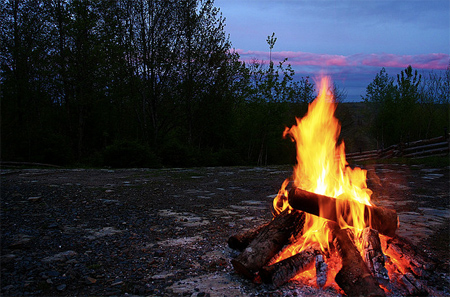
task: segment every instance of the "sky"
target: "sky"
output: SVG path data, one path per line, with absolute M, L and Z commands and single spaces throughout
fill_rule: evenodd
M 329 75 L 339 88 L 347 92 L 346 102 L 353 101 L 361 101 L 361 96 L 366 95 L 366 88 L 380 71 L 384 67 L 389 75 L 394 77 L 409 65 L 424 75 L 428 75 L 430 71 L 436 72 L 443 71 L 448 67 L 450 60 L 450 0 L 286 0 L 214 0 L 215 5 L 226 19 L 225 30 L 229 35 L 232 46 L 240 55 L 241 60 L 248 62 L 255 60 L 269 62 L 269 46 L 266 40 L 274 32 L 277 39 L 272 52 L 272 60 L 276 62 L 288 58 L 287 63 L 291 64 L 296 73 L 297 78 L 309 76 L 316 77 L 321 74 Z

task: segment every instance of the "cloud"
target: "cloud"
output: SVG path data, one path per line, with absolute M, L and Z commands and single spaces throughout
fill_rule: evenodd
M 288 63 L 294 66 L 314 66 L 326 68 L 331 66 L 348 67 L 365 67 L 405 68 L 410 65 L 416 69 L 428 69 L 443 70 L 448 67 L 450 59 L 450 54 L 437 53 L 414 55 L 398 55 L 385 53 L 377 54 L 366 54 L 342 55 L 320 54 L 304 52 L 281 51 L 279 52 L 272 52 L 272 60 L 277 61 L 281 61 L 288 57 Z M 236 52 L 240 55 L 240 59 L 246 63 L 257 60 L 267 63 L 269 59 L 269 53 L 262 51 L 248 51 L 237 49 Z
M 450 55 L 441 53 L 437 53 L 417 55 L 400 55 L 383 53 L 379 54 L 366 54 L 342 55 L 320 54 L 305 52 L 281 51 L 279 52 L 272 52 L 272 58 L 275 63 L 288 58 L 287 63 L 291 64 L 296 73 L 295 78 L 299 79 L 306 76 L 314 77 L 323 74 L 329 75 L 339 86 L 347 91 L 348 95 L 346 101 L 360 101 L 366 90 L 367 85 L 371 82 L 379 71 L 384 67 L 390 75 L 395 75 L 410 65 L 424 75 L 435 70 L 444 70 L 448 67 L 450 60 Z M 236 52 L 240 55 L 240 60 L 245 62 L 250 63 L 256 59 L 260 63 L 268 63 L 269 59 L 269 52 L 263 51 L 245 51 L 237 48 Z

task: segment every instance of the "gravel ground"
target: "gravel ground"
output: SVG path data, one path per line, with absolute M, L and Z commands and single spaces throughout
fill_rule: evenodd
M 334 291 L 319 291 L 291 282 L 279 289 L 246 281 L 234 273 L 229 261 L 238 254 L 227 247 L 226 242 L 229 236 L 271 220 L 270 204 L 281 184 L 293 171 L 289 166 L 271 167 L 228 167 L 181 169 L 132 169 L 128 170 L 52 169 L 2 169 L 1 190 L 1 296 L 33 295 L 48 296 L 247 296 L 317 295 L 336 296 Z M 428 168 L 423 166 L 375 165 L 368 167 L 369 187 L 374 190 L 373 200 L 376 204 L 396 208 L 402 223 L 399 233 L 407 237 L 420 249 L 438 261 L 436 276 L 430 277 L 429 284 L 435 286 L 441 294 L 449 293 L 449 221 L 449 168 Z

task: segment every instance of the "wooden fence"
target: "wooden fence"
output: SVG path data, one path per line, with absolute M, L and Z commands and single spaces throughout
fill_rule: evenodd
M 450 141 L 450 134 L 446 137 L 444 136 L 428 139 L 411 142 L 397 144 L 381 150 L 375 150 L 346 154 L 346 160 L 355 162 L 381 159 L 396 158 L 400 157 L 409 158 L 420 158 L 432 156 L 444 156 L 449 155 Z

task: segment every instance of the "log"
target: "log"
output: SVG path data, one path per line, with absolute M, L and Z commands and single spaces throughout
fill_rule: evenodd
M 230 248 L 242 251 L 249 245 L 252 240 L 256 238 L 256 237 L 264 227 L 265 227 L 270 223 L 266 223 L 258 226 L 254 228 L 232 236 L 228 239 L 228 244 Z
M 297 188 L 292 188 L 289 192 L 288 197 L 289 203 L 292 208 L 325 218 L 338 223 L 337 207 L 338 199 L 310 192 Z M 364 219 L 367 227 L 370 227 L 377 230 L 381 234 L 391 237 L 395 236 L 395 233 L 398 226 L 398 217 L 396 211 L 382 207 L 364 205 Z M 361 207 L 360 202 L 356 202 L 346 202 L 346 206 L 341 210 L 343 211 L 342 215 L 349 212 L 351 203 L 356 207 Z M 352 225 L 351 220 L 347 224 Z
M 385 286 L 389 283 L 389 277 L 387 269 L 385 267 L 385 257 L 383 253 L 379 236 L 378 232 L 375 230 L 367 227 L 362 232 L 360 240 L 362 248 L 363 259 L 366 264 L 374 277 L 378 280 L 379 283 Z
M 380 288 L 378 283 L 364 262 L 359 252 L 348 235 L 347 229 L 340 229 L 335 222 L 331 224 L 328 224 L 334 238 L 334 244 L 342 260 L 342 268 L 336 275 L 335 280 L 341 289 L 343 289 L 346 294 L 352 296 L 385 296 L 384 290 Z
M 424 285 L 422 281 L 416 279 L 412 273 L 405 273 L 401 278 L 402 283 L 403 283 L 408 291 L 409 295 L 414 296 L 426 296 L 428 295 L 428 291 L 426 287 L 426 285 Z
M 383 246 L 383 249 L 388 257 L 395 259 L 399 262 L 403 263 L 403 266 L 401 267 L 397 265 L 399 271 L 403 274 L 410 272 L 417 276 L 422 277 L 426 277 L 435 270 L 436 264 L 434 260 L 416 250 L 413 245 L 409 243 L 407 239 L 396 236 L 396 237 L 385 240 L 386 246 Z
M 277 216 L 266 226 L 262 229 L 256 237 L 241 254 L 231 261 L 234 268 L 238 273 L 249 279 L 252 279 L 255 273 L 267 263 L 286 243 L 299 224 L 303 226 L 304 220 L 304 213 L 299 211 L 286 209 Z
M 262 280 L 266 283 L 272 283 L 276 288 L 284 284 L 297 274 L 308 270 L 314 267 L 315 256 L 320 253 L 319 246 L 311 245 L 299 253 L 285 259 L 274 264 L 269 266 L 265 266 L 260 269 L 259 274 Z

